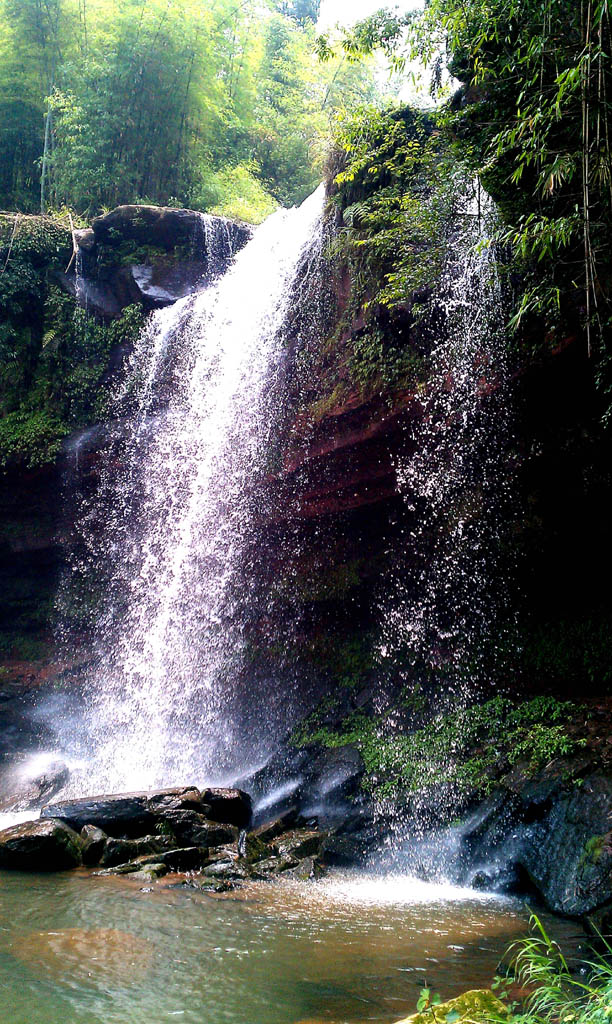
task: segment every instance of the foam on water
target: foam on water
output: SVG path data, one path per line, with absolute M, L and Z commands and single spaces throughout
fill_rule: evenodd
M 37 820 L 40 815 L 40 809 L 22 811 L 0 812 L 0 831 L 9 827 L 29 821 Z
M 503 901 L 503 897 L 496 894 L 481 892 L 447 882 L 428 882 L 413 876 L 397 873 L 380 875 L 353 872 L 333 875 L 317 884 L 320 892 L 324 895 L 325 899 L 343 903 L 378 906 L 390 905 L 397 906 L 405 905 L 434 904 L 449 902 L 456 903 L 460 902 L 491 903 Z

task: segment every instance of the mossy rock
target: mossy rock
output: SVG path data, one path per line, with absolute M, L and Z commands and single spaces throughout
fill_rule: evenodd
M 499 1019 L 507 1019 L 509 1015 L 506 1006 L 489 990 L 471 990 L 455 998 L 427 1009 L 402 1020 L 399 1024 L 488 1024 Z

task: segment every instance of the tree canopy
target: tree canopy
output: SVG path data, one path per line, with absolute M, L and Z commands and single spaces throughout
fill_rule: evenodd
M 215 0 L 204 5 L 197 0 L 0 0 L 0 206 L 32 211 L 65 205 L 89 215 L 119 202 L 146 201 L 221 210 L 258 220 L 277 204 L 299 201 L 317 184 L 320 141 L 335 110 L 352 94 L 371 100 L 375 88 L 370 70 L 348 66 L 339 59 L 323 71 L 314 54 L 314 26 L 318 13 L 317 0 Z

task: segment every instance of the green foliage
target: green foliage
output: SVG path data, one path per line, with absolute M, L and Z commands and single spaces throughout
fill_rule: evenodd
M 497 697 L 485 703 L 461 709 L 451 714 L 439 714 L 425 726 L 412 732 L 399 731 L 394 726 L 394 711 L 381 718 L 370 717 L 361 712 L 353 712 L 338 731 L 319 724 L 322 719 L 312 716 L 304 721 L 293 738 L 298 747 L 316 743 L 329 747 L 354 745 L 361 751 L 366 769 L 364 785 L 382 797 L 395 795 L 399 792 L 421 792 L 442 784 L 449 786 L 456 794 L 489 792 L 502 771 L 515 764 L 522 763 L 528 772 L 534 773 L 554 759 L 568 757 L 581 743 L 567 734 L 566 727 L 577 707 L 569 702 L 560 702 L 551 697 L 539 697 L 527 702 L 516 704 L 507 698 Z
M 53 461 L 59 452 L 62 440 L 68 433 L 70 428 L 55 415 L 44 410 L 31 412 L 20 410 L 9 414 L 0 421 L 0 465 L 4 467 L 13 462 L 19 461 L 27 468 L 35 468 Z
M 353 341 L 350 368 L 352 376 L 364 391 L 374 389 L 384 392 L 399 386 L 407 387 L 425 379 L 426 367 L 425 359 L 412 348 L 401 344 L 388 329 L 386 330 L 378 323 L 374 322 L 363 332 L 355 336 Z
M 374 666 L 374 652 L 375 639 L 372 635 L 360 631 L 355 635 L 345 632 L 339 635 L 335 633 L 328 637 L 323 637 L 311 643 L 309 650 L 309 658 L 317 667 L 325 669 L 339 689 L 354 690 L 366 682 Z M 321 704 L 312 721 L 321 722 L 320 713 L 323 708 Z M 325 705 L 325 710 L 329 711 L 332 707 Z
M 0 0 L 0 80 L 1 90 L 0 205 L 35 210 L 64 204 L 89 214 L 120 202 L 147 200 L 168 205 L 189 205 L 204 209 L 221 206 L 246 219 L 261 219 L 277 202 L 294 203 L 311 191 L 319 176 L 318 159 L 329 118 L 351 96 L 369 100 L 375 94 L 374 75 L 363 65 L 349 67 L 338 58 L 321 70 L 313 51 L 317 0 L 280 0 L 263 6 L 255 0 L 214 0 L 204 5 L 196 0 L 80 0 Z M 226 205 L 225 187 L 232 193 Z
M 402 106 L 383 110 L 361 107 L 337 119 L 334 132 L 335 155 L 331 161 L 332 197 L 342 216 L 342 225 L 334 248 L 335 254 L 348 264 L 352 285 L 353 306 L 404 304 L 416 289 L 433 282 L 439 269 L 454 190 L 447 186 L 442 170 L 444 163 L 438 137 L 433 132 L 433 123 L 428 116 Z
M 210 190 L 208 201 L 204 196 L 194 205 L 204 207 L 216 214 L 245 221 L 254 224 L 260 224 L 276 207 L 276 201 L 263 185 L 257 176 L 257 168 L 252 164 L 244 163 L 233 167 L 222 169 L 209 177 L 206 187 Z
M 596 376 L 607 407 L 603 422 L 611 423 L 612 280 L 609 269 L 612 259 L 612 153 L 610 144 L 612 113 L 612 25 L 607 1 L 590 0 L 580 4 L 564 0 L 429 0 L 421 14 L 413 16 L 381 11 L 344 33 L 339 48 L 352 60 L 381 48 L 396 68 L 406 71 L 409 61 L 419 58 L 430 65 L 432 91 L 441 95 L 445 89 L 444 66 L 464 84 L 457 94 L 437 111 L 437 124 L 445 138 L 452 164 L 465 175 L 477 174 L 485 189 L 496 199 L 503 219 L 497 239 L 512 267 L 515 304 L 510 325 L 522 337 L 540 336 L 544 352 L 565 336 L 584 332 L 588 351 L 597 354 Z M 404 254 L 399 251 L 399 290 L 394 293 L 392 271 L 388 275 L 391 299 L 405 291 Z M 326 60 L 334 49 L 325 38 L 318 42 L 320 56 Z
M 105 380 L 111 349 L 134 340 L 141 327 L 143 316 L 139 306 L 125 308 L 120 318 L 107 325 L 100 323 L 76 306 L 73 298 L 52 281 L 52 271 L 65 268 L 72 246 L 70 232 L 60 223 L 41 218 L 0 218 L 0 466 L 4 468 L 17 463 L 31 470 L 54 461 L 67 434 L 104 416 L 107 393 Z
M 531 934 L 513 945 L 510 950 L 512 972 L 516 981 L 528 994 L 521 1009 L 512 1013 L 508 1019 L 510 1024 L 607 1024 L 612 1018 L 612 950 L 606 943 L 603 954 L 593 953 L 582 966 L 584 970 L 579 972 L 571 967 L 558 944 L 551 939 L 537 916 L 531 915 Z
M 573 687 L 582 682 L 597 685 L 599 689 L 609 688 L 612 683 L 612 637 L 609 614 L 601 612 L 582 619 L 567 621 L 563 620 L 547 623 L 522 638 L 522 662 L 523 670 L 529 678 L 554 681 L 557 686 Z

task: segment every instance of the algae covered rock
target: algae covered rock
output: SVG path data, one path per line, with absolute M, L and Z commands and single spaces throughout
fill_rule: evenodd
M 498 1019 L 508 1019 L 508 1010 L 492 991 L 486 990 L 472 990 L 446 1002 L 430 1007 L 426 1010 L 412 1015 L 397 1024 L 490 1024 Z
M 62 821 L 50 818 L 27 822 L 10 827 L 0 832 L 0 868 L 14 870 L 47 872 L 74 868 L 82 863 L 82 841 L 78 834 Z
M 101 829 L 92 825 L 85 825 L 81 830 L 80 834 L 82 841 L 82 849 L 83 863 L 89 867 L 98 863 L 103 853 L 108 838 L 105 832 Z

